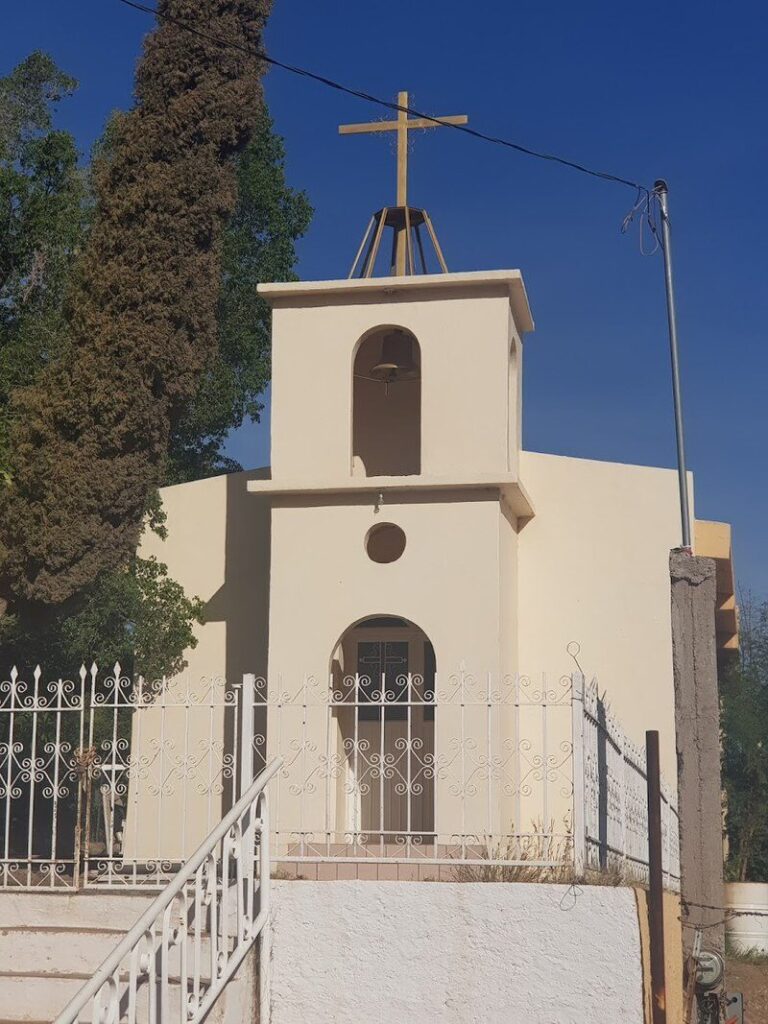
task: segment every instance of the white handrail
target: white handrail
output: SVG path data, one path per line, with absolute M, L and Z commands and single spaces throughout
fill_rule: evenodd
M 84 1007 L 93 1004 L 92 1024 L 116 1024 L 123 1019 L 121 1005 L 125 1002 L 127 1024 L 136 1024 L 142 984 L 148 1005 L 155 1001 L 160 1012 L 147 1019 L 169 1020 L 170 954 L 177 948 L 180 996 L 188 1005 L 180 1018 L 191 1023 L 202 1020 L 267 923 L 270 869 L 267 785 L 280 768 L 283 760 L 277 757 L 269 763 L 102 963 L 96 972 L 56 1019 L 55 1024 L 76 1024 Z M 259 832 L 259 909 L 255 917 L 254 833 Z M 179 916 L 173 924 L 173 905 L 179 900 Z M 211 951 L 203 956 L 203 937 L 208 939 Z M 210 968 L 210 984 L 202 977 L 206 966 Z M 236 892 L 232 893 L 231 876 L 234 868 Z M 211 918 L 206 932 L 204 918 Z

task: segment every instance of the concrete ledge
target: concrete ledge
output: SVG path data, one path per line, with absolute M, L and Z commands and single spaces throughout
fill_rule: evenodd
M 515 515 L 528 518 L 535 516 L 534 507 L 524 485 L 512 474 L 476 474 L 459 478 L 418 475 L 410 476 L 346 477 L 325 481 L 293 479 L 285 480 L 248 480 L 247 490 L 251 493 L 279 496 L 304 495 L 312 496 L 366 494 L 384 493 L 390 501 L 395 500 L 399 495 L 405 497 L 430 491 L 455 492 L 465 496 L 467 491 L 497 491 Z
M 450 297 L 451 291 L 461 298 L 474 294 L 507 292 L 517 325 L 521 331 L 531 332 L 534 326 L 522 275 L 519 270 L 496 270 L 467 272 L 311 281 L 265 283 L 258 285 L 258 292 L 271 306 L 308 305 L 308 300 L 324 300 L 326 304 L 342 303 L 347 305 L 356 302 L 385 299 L 389 302 L 399 299 Z

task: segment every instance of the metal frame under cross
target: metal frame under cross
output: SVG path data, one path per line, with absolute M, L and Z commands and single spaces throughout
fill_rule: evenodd
M 339 134 L 362 134 L 392 131 L 397 131 L 397 187 L 396 200 L 398 208 L 407 209 L 408 131 L 415 129 L 423 129 L 454 125 L 462 125 L 468 122 L 468 115 L 457 115 L 441 116 L 435 119 L 420 117 L 408 117 L 409 95 L 407 91 L 398 92 L 397 104 L 399 108 L 397 120 L 339 125 Z M 406 273 L 406 248 L 405 227 L 397 231 L 395 255 L 396 274 Z

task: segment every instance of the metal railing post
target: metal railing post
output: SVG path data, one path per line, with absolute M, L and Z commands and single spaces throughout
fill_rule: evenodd
M 259 914 L 265 919 L 259 937 L 259 1002 L 260 1010 L 259 1021 L 268 1024 L 270 1017 L 270 970 L 271 948 L 271 875 L 269 805 L 268 793 L 264 790 L 260 797 L 259 813 L 260 821 L 259 870 L 259 887 L 260 903 Z
M 621 857 L 622 873 L 626 876 L 627 866 L 627 849 L 628 845 L 627 832 L 627 768 L 626 745 L 626 737 L 622 731 L 619 738 L 619 742 L 621 762 L 621 782 L 620 801 L 621 823 Z
M 586 835 L 584 749 L 584 676 L 580 673 L 573 673 L 572 678 L 571 703 L 572 713 L 572 746 L 573 798 L 573 864 L 576 877 L 582 877 L 586 867 Z
M 240 795 L 248 789 L 254 778 L 254 751 L 253 747 L 254 735 L 254 705 L 256 676 L 251 673 L 245 673 L 242 680 L 240 713 L 241 719 L 240 752 Z
M 248 673 L 243 675 L 240 697 L 240 792 L 238 796 L 246 792 L 252 784 L 254 776 L 254 752 L 253 748 L 254 730 L 254 714 L 255 674 Z M 255 859 L 255 835 L 258 825 L 258 803 L 252 807 L 241 836 L 241 862 L 243 866 L 246 904 L 253 920 L 255 918 L 253 911 L 256 894 Z

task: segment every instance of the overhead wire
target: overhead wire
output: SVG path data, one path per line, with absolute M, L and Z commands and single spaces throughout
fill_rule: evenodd
M 558 155 L 536 150 L 502 137 L 489 134 L 463 124 L 454 124 L 411 107 L 389 101 L 360 89 L 355 88 L 305 68 L 275 58 L 258 48 L 240 44 L 205 31 L 196 24 L 158 10 L 137 0 L 117 0 L 122 4 L 141 12 L 152 15 L 163 21 L 174 24 L 192 34 L 222 47 L 240 51 L 292 74 L 307 78 L 327 87 L 397 113 L 404 113 L 456 130 L 480 140 L 504 147 L 534 158 L 558 164 L 592 177 L 626 186 L 637 191 L 638 196 L 645 196 L 649 205 L 652 191 L 642 184 L 627 178 L 594 168 Z M 630 223 L 638 207 L 637 202 L 628 216 Z
M 689 908 L 703 909 L 717 911 L 733 916 L 743 916 L 768 917 L 768 910 L 757 910 L 741 911 L 731 908 L 718 905 L 701 903 L 681 898 L 682 905 Z

